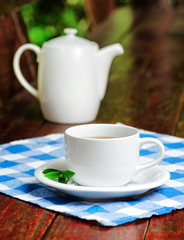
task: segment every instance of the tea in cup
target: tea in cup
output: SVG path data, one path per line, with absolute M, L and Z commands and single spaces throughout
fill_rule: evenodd
M 149 168 L 159 163 L 162 159 L 164 155 L 164 145 L 157 139 L 148 137 L 146 138 L 140 138 L 138 129 L 122 125 L 108 124 L 85 124 L 68 128 L 65 132 L 65 155 L 67 167 L 69 170 L 75 172 L 73 179 L 75 181 L 80 185 L 98 187 L 114 187 L 122 186 L 131 181 L 137 173 L 147 168 Z M 157 158 L 148 163 L 138 164 L 140 148 L 144 143 L 153 143 L 157 145 L 159 150 L 159 154 Z

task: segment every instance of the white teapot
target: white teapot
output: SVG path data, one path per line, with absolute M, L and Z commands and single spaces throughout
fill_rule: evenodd
M 99 50 L 98 44 L 76 36 L 77 30 L 68 28 L 63 30 L 67 36 L 58 37 L 49 41 L 44 43 L 42 49 L 35 45 L 31 44 L 24 44 L 16 51 L 13 62 L 14 71 L 17 78 L 24 88 L 28 91 L 35 97 L 39 99 L 42 111 L 45 118 L 50 121 L 60 123 L 83 123 L 93 121 L 96 117 L 99 109 L 100 103 L 105 94 L 107 83 L 108 75 L 112 59 L 118 55 L 123 54 L 123 49 L 121 45 L 117 43 L 106 47 Z M 25 50 L 32 50 L 37 54 L 38 70 L 38 90 L 31 86 L 24 77 L 20 69 L 20 57 Z

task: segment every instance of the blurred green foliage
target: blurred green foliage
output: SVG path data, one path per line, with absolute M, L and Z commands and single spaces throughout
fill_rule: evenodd
M 28 30 L 28 35 L 30 42 L 40 46 L 46 41 L 50 39 L 63 34 L 63 29 L 67 27 L 74 28 L 78 28 L 78 36 L 84 36 L 87 32 L 89 28 L 89 25 L 87 21 L 82 0 L 39 0 L 39 1 L 28 4 L 24 6 L 21 12 L 23 18 Z
M 28 35 L 30 42 L 40 46 L 46 41 L 50 39 L 58 36 L 63 34 L 63 28 L 78 28 L 78 35 L 82 37 L 88 32 L 90 27 L 85 12 L 83 0 L 38 0 L 38 1 L 25 5 L 22 9 L 21 13 L 28 30 Z M 116 0 L 116 5 L 118 6 L 127 4 L 131 0 Z

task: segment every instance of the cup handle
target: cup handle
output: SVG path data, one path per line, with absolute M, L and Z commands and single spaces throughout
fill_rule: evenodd
M 140 141 L 140 148 L 146 143 L 155 143 L 159 148 L 160 152 L 158 157 L 154 160 L 149 163 L 141 164 L 139 164 L 137 165 L 136 174 L 144 169 L 149 168 L 159 163 L 162 159 L 164 155 L 165 150 L 164 147 L 164 146 L 158 139 L 152 138 L 146 137 L 148 138 L 141 138 Z
M 24 51 L 27 50 L 31 50 L 35 52 L 38 57 L 40 53 L 40 48 L 37 46 L 33 44 L 24 44 L 17 50 L 14 56 L 13 62 L 13 66 L 15 74 L 18 80 L 23 87 L 35 97 L 38 98 L 38 90 L 31 86 L 24 77 L 21 71 L 20 66 L 20 58 Z

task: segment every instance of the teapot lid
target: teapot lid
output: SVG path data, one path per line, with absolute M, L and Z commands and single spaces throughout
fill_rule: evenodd
M 77 36 L 75 34 L 78 32 L 77 29 L 71 28 L 65 28 L 64 30 L 65 36 L 58 37 L 54 39 L 47 41 L 49 42 L 44 43 L 44 45 L 54 47 L 64 46 L 75 47 L 94 47 L 94 46 L 98 48 L 98 44 L 94 42 L 88 40 Z

